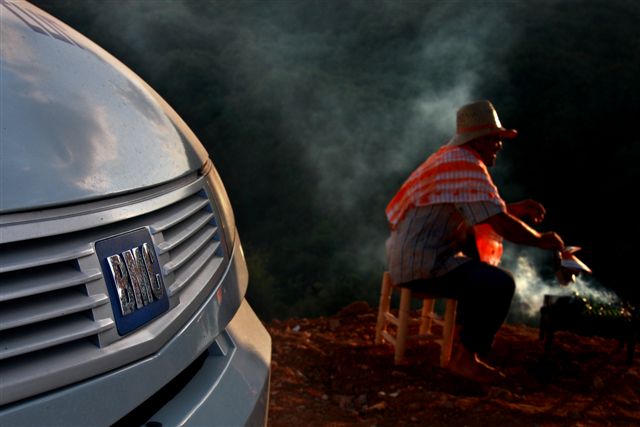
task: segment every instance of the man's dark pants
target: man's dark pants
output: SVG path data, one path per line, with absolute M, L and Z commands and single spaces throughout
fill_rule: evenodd
M 402 285 L 410 288 L 415 291 L 427 293 L 436 297 L 452 298 L 458 301 L 458 322 L 461 326 L 460 335 L 460 341 L 470 351 L 485 357 L 489 352 L 495 336 L 507 316 L 515 289 L 515 283 L 511 274 L 503 269 L 473 259 L 468 262 L 446 274 L 434 279 L 413 281 Z

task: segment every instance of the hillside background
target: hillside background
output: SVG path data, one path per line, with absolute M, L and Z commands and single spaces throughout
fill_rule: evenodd
M 502 151 L 493 175 L 506 201 L 532 196 L 546 206 L 548 213 L 543 229 L 559 231 L 567 244 L 583 246 L 580 256 L 595 272 L 590 282 L 639 302 L 640 288 L 634 267 L 640 226 L 633 205 L 639 193 L 640 134 L 637 123 L 640 117 L 640 3 L 634 0 L 492 1 L 452 1 L 318 0 L 292 1 L 37 0 L 32 2 L 86 35 L 134 70 L 172 105 L 205 145 L 224 180 L 234 208 L 251 275 L 249 299 L 263 320 L 333 313 L 355 299 L 377 303 L 381 272 L 385 269 L 384 244 L 388 232 L 383 209 L 407 175 L 454 132 L 456 108 L 475 99 L 492 99 L 504 125 L 518 129 L 521 136 Z M 553 286 L 548 256 L 508 247 L 506 266 L 534 268 L 535 282 Z M 536 262 L 522 266 L 522 255 Z

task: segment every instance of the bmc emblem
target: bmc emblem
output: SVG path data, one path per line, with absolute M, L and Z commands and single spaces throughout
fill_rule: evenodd
M 139 327 L 167 310 L 169 305 L 153 244 L 148 230 L 144 228 L 96 242 L 96 252 L 99 258 L 111 300 L 114 317 L 119 334 L 123 335 Z
M 164 292 L 160 274 L 154 273 L 153 266 L 157 263 L 153 250 L 146 242 L 139 247 L 127 250 L 118 255 L 111 255 L 107 259 L 113 279 L 115 283 L 122 314 L 126 316 L 132 313 L 136 308 L 140 309 L 154 301 L 162 299 Z

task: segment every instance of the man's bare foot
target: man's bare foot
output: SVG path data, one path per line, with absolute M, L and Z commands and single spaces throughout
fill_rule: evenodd
M 505 375 L 495 368 L 480 360 L 476 355 L 461 345 L 457 347 L 449 366 L 450 371 L 458 375 L 471 380 L 485 383 L 498 381 L 504 379 Z

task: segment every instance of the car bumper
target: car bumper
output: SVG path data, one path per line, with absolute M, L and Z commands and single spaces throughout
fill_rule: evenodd
M 163 426 L 262 426 L 266 424 L 269 392 L 271 343 L 269 335 L 245 300 L 224 333 L 216 341 L 198 372 L 180 392 L 148 420 Z

